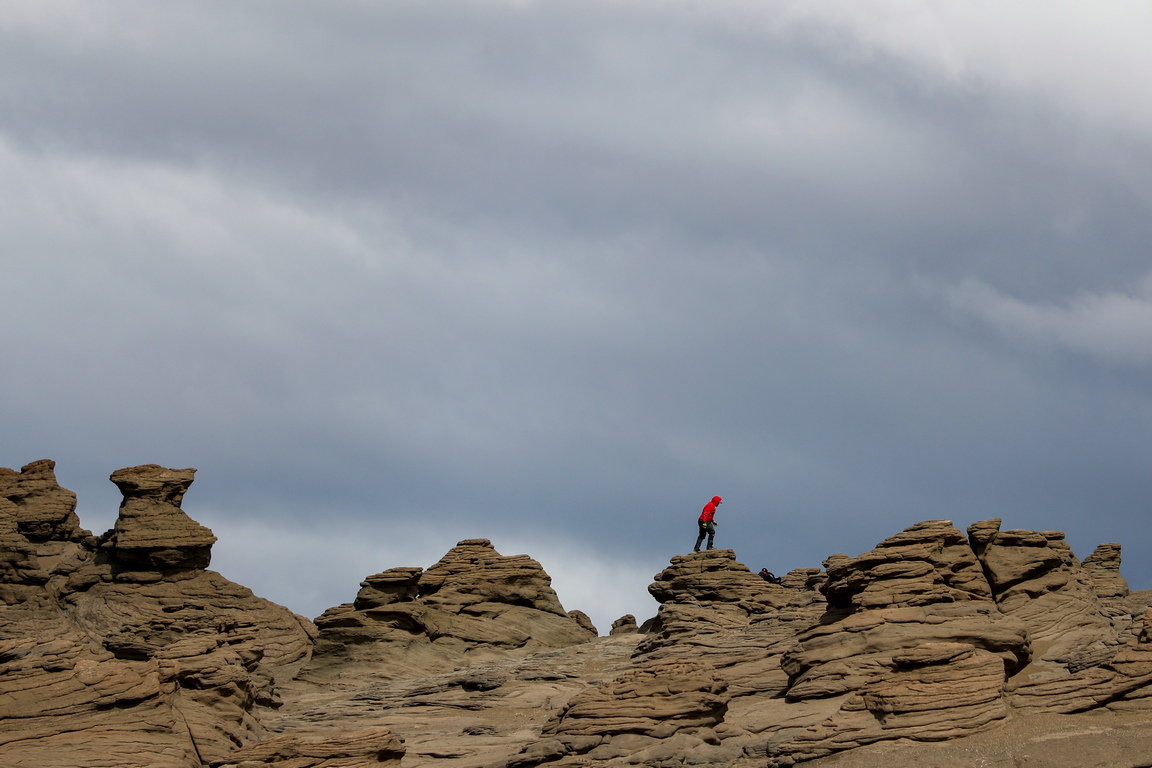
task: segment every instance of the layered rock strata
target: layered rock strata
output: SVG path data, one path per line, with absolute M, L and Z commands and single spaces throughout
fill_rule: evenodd
M 74 494 L 56 485 L 52 462 L 35 462 L 18 474 L 1 469 L 5 491 L 0 506 L 0 726 L 0 765 L 72 768 L 79 766 L 183 766 L 197 768 L 264 734 L 256 712 L 278 704 L 274 677 L 289 673 L 309 656 L 311 623 L 204 568 L 213 536 L 178 509 L 194 470 L 172 471 L 149 465 L 113 473 L 126 496 L 116 528 L 98 539 L 80 530 L 74 516 Z
M 91 535 L 79 527 L 79 520 L 75 512 L 77 501 L 75 493 L 59 486 L 54 473 L 55 462 L 50 460 L 39 460 L 26 465 L 18 472 L 8 468 L 0 468 L 0 499 L 9 502 L 8 513 L 14 521 L 20 534 L 34 541 L 72 541 Z
M 651 627 L 650 649 L 677 638 L 747 626 L 755 618 L 773 614 L 787 605 L 794 595 L 795 590 L 765 581 L 736 559 L 732 549 L 712 549 L 673 557 L 668 568 L 657 575 L 647 591 L 660 603 L 659 612 Z
M 487 539 L 470 539 L 459 542 L 438 562 L 426 570 L 416 567 L 397 567 L 366 578 L 354 602 L 330 608 L 315 620 L 320 633 L 311 662 L 304 673 L 309 679 L 332 683 L 344 679 L 359 680 L 365 674 L 388 679 L 438 673 L 481 659 L 522 657 L 534 651 L 586 642 L 598 634 L 584 614 L 570 615 L 565 611 L 539 563 L 526 555 L 502 556 Z
M 1001 530 L 1000 520 L 978 522 L 962 533 L 946 520 L 918 523 L 854 558 L 842 553 L 768 584 L 722 549 L 674 557 L 650 587 L 660 612 L 641 627 L 628 615 L 601 639 L 584 613 L 564 610 L 540 564 L 525 555 L 504 557 L 485 539 L 463 540 L 431 568 L 393 568 L 366 578 L 353 602 L 324 612 L 320 629 L 207 570 L 214 536 L 180 509 L 195 472 L 145 465 L 112 474 L 125 497 L 116 527 L 98 538 L 79 528 L 74 495 L 57 485 L 51 461 L 0 472 L 0 766 L 216 768 L 363 768 L 404 763 L 405 768 L 510 768 L 637 765 L 771 768 L 830 758 L 837 765 L 903 764 L 968 765 L 978 758 L 893 762 L 898 750 L 965 737 L 961 745 L 1003 731 L 1000 766 L 1030 764 L 1034 753 L 1053 757 L 1052 740 L 1067 744 L 1060 765 L 1118 765 L 1152 741 L 1152 614 L 1149 594 L 1132 594 L 1120 572 L 1120 545 L 1103 544 L 1081 563 L 1058 531 Z M 1109 743 L 1095 763 L 1071 745 Z M 1015 748 L 1022 726 L 1043 723 L 1035 739 Z M 1085 712 L 1097 713 L 1079 731 L 1058 724 Z
M 788 574 L 779 585 L 765 584 L 724 550 L 675 557 L 649 589 L 661 603 L 655 633 L 641 640 L 634 658 L 638 670 L 654 664 L 700 663 L 715 675 L 723 716 L 707 727 L 709 739 L 691 745 L 692 762 L 786 766 L 881 742 L 950 740 L 1001 726 L 1011 711 L 1073 712 L 1106 705 L 1122 710 L 1145 707 L 1151 672 L 1145 611 L 1135 614 L 1118 570 L 1119 552 L 1111 544 L 1101 547 L 1084 568 L 1058 532 L 1001 531 L 998 519 L 972 525 L 967 536 L 947 521 L 927 521 L 911 527 L 858 556 L 834 555 L 825 560 L 825 570 L 803 569 Z M 533 743 L 508 762 L 508 766 L 585 764 L 620 756 L 601 744 L 562 741 L 564 714 Z M 637 744 L 629 759 L 663 765 L 681 764 L 656 744 Z M 604 686 L 595 695 L 631 705 L 639 692 Z M 612 711 L 612 703 L 597 699 L 600 711 Z

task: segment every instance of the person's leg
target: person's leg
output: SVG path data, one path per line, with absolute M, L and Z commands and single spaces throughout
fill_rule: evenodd
M 715 526 L 711 523 L 707 523 L 708 535 L 708 540 L 707 549 L 714 549 Z
M 698 525 L 699 531 L 697 539 L 694 546 L 694 552 L 699 552 L 702 542 L 703 542 L 707 532 L 706 526 L 702 521 L 698 521 Z

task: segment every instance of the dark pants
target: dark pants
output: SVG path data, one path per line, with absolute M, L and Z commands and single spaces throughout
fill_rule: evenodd
M 699 534 L 694 547 L 695 552 L 700 551 L 701 544 L 704 540 L 707 535 L 707 549 L 712 549 L 715 535 L 715 525 L 711 522 L 706 522 L 702 520 L 698 520 Z

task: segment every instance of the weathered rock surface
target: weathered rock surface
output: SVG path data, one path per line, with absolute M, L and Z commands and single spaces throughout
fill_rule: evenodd
M 40 767 L 345 768 L 403 764 L 404 768 L 509 768 L 640 765 L 768 768 L 800 764 L 854 767 L 1146 765 L 1152 735 L 1152 593 L 1132 593 L 1120 573 L 1120 545 L 1104 543 L 1081 564 L 1058 531 L 1001 530 L 1000 520 L 978 521 L 964 535 L 946 520 L 918 523 L 855 558 L 841 553 L 770 584 L 737 561 L 732 549 L 675 556 L 649 589 L 660 603 L 658 615 L 641 627 L 627 615 L 602 639 L 581 611 L 565 611 L 540 565 L 526 555 L 502 556 L 484 539 L 463 540 L 431 568 L 397 567 L 366 577 L 353 602 L 330 609 L 314 625 L 207 570 L 214 536 L 180 509 L 195 472 L 145 465 L 112 473 L 125 498 L 115 528 L 98 538 L 79 528 L 73 494 L 57 486 L 50 461 L 0 473 L 0 766 Z
M 111 542 L 116 558 L 126 564 L 155 569 L 203 569 L 209 565 L 211 545 L 216 541 L 210 530 L 192 520 L 179 508 L 184 494 L 193 481 L 195 469 L 172 470 L 153 464 L 117 470 L 109 478 L 124 495 Z
M 1129 593 L 1128 583 L 1120 573 L 1121 559 L 1121 545 L 1117 543 L 1099 544 L 1090 556 L 1084 559 L 1082 566 L 1088 575 L 1097 596 L 1103 600 L 1128 597 Z
M 404 753 L 403 743 L 388 729 L 381 726 L 325 737 L 307 739 L 293 734 L 285 734 L 233 751 L 227 758 L 210 763 L 215 768 L 254 768 L 258 766 L 270 768 L 379 768 L 383 766 L 399 766 Z
M 79 527 L 79 520 L 75 513 L 77 499 L 74 493 L 59 486 L 54 473 L 55 462 L 50 460 L 39 460 L 26 465 L 18 473 L 8 468 L 0 468 L 0 499 L 5 499 L 13 505 L 8 511 L 13 515 L 20 533 L 30 539 L 40 541 L 52 539 L 67 542 L 90 534 Z
M 462 540 L 428 571 L 412 567 L 395 568 L 366 578 L 354 602 L 331 608 L 315 620 L 320 633 L 311 662 L 304 673 L 308 679 L 333 683 L 346 679 L 358 681 L 366 674 L 388 679 L 440 673 L 477 660 L 522 657 L 532 652 L 584 642 L 596 637 L 596 631 L 585 615 L 570 616 L 564 609 L 539 563 L 526 555 L 502 556 L 487 539 Z
M 635 616 L 631 614 L 627 614 L 614 621 L 609 634 L 612 636 L 638 632 L 639 630 Z
M 11 482 L 0 510 L 0 737 L 0 766 L 103 766 L 200 766 L 265 733 L 253 711 L 277 704 L 274 677 L 289 674 L 310 655 L 311 623 L 206 569 L 212 533 L 191 521 L 178 507 L 193 471 L 171 472 L 150 465 L 113 474 L 124 481 L 125 500 L 116 529 L 97 540 L 72 523 L 75 495 L 54 485 L 51 462 L 35 462 L 18 475 L 7 469 L 0 473 Z M 29 522 L 30 538 L 21 533 L 21 521 Z
M 755 618 L 773 614 L 787 605 L 796 591 L 780 585 L 768 583 L 736 560 L 732 549 L 714 549 L 672 557 L 670 566 L 656 576 L 648 591 L 661 605 L 651 629 L 654 634 L 647 649 L 702 633 L 709 633 L 746 626 Z

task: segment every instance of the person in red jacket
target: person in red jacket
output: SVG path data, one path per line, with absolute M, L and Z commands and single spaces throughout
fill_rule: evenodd
M 716 508 L 722 503 L 722 498 L 718 496 L 714 496 L 710 502 L 705 505 L 698 520 L 699 534 L 694 547 L 694 552 L 699 552 L 701 544 L 706 535 L 708 539 L 707 544 L 707 549 L 712 549 L 715 535 L 715 523 L 714 519 Z

